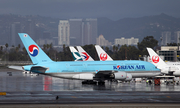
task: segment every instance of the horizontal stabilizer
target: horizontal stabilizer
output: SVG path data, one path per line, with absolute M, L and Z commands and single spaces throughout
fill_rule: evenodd
M 22 67 L 23 66 L 8 66 L 8 68 L 18 70 L 23 70 Z

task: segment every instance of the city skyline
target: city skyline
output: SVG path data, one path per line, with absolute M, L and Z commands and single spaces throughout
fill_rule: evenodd
M 122 38 L 120 37 L 130 38 L 132 37 L 139 38 L 140 42 L 145 36 L 150 36 L 148 35 L 154 36 L 157 40 L 161 42 L 159 37 L 163 37 L 161 33 L 167 31 L 172 32 L 171 36 L 173 41 L 171 42 L 175 42 L 175 37 L 176 32 L 180 31 L 179 20 L 178 18 L 175 18 L 165 14 L 161 14 L 159 15 L 129 19 L 117 21 L 112 21 L 107 19 L 101 18 L 95 19 L 91 18 L 79 19 L 65 19 L 68 20 L 70 25 L 72 25 L 68 28 L 70 29 L 69 42 L 70 43 L 66 45 L 76 45 L 95 44 L 96 38 L 101 34 L 103 35 L 105 39 L 113 44 L 114 44 L 115 40 L 113 39 Z M 59 20 L 61 20 L 46 17 L 38 16 L 25 16 L 6 14 L 8 15 L 1 15 L 0 18 L 0 32 L 1 30 L 0 35 L 5 37 L 0 40 L 2 45 L 6 43 L 11 43 L 8 45 L 13 46 L 11 45 L 17 46 L 19 43 L 19 37 L 15 34 L 22 32 L 28 33 L 28 34 L 32 35 L 32 38 L 40 45 L 48 44 L 52 43 L 57 46 L 58 44 L 58 28 Z M 172 22 L 168 23 L 167 24 L 167 19 Z M 173 24 L 177 22 L 176 26 Z M 91 35 L 94 33 L 96 35 Z M 94 38 L 90 37 L 94 36 Z M 148 20 L 151 19 L 153 20 Z

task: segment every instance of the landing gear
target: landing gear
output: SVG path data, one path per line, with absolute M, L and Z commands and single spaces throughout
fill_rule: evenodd
M 99 80 L 98 85 L 104 85 L 106 83 L 104 81 L 100 81 Z
M 97 82 L 92 80 L 86 80 L 81 82 L 83 83 L 81 84 L 97 84 Z
M 92 84 L 96 85 L 98 82 L 98 85 L 105 85 L 105 82 L 103 81 L 97 81 L 99 82 L 92 80 L 85 80 L 81 82 L 83 83 L 81 84 Z

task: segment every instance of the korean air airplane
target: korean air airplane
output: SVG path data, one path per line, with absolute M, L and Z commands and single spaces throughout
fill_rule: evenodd
M 102 49 L 99 45 L 95 45 L 95 48 L 99 57 L 100 60 L 103 61 L 113 61 L 113 59 Z M 71 52 L 73 56 L 75 61 L 78 61 L 76 60 L 81 61 L 83 61 L 79 59 L 77 59 L 81 57 L 83 59 L 81 55 L 80 57 L 80 55 L 80 53 L 78 57 L 77 55 L 79 54 L 78 53 L 84 52 L 86 52 L 81 50 L 81 51 L 79 49 L 78 51 L 73 47 L 71 46 L 69 47 Z M 136 72 L 130 73 L 126 72 L 127 74 L 128 76 L 129 74 L 129 77 L 137 78 L 142 77 L 147 77 L 147 74 L 151 74 L 151 72 L 149 73 L 143 73 L 145 72 L 139 73 L 138 70 L 136 74 Z M 75 59 L 75 56 L 77 56 L 77 57 Z M 86 61 L 90 61 L 92 60 L 88 60 Z M 80 47 L 79 45 L 77 48 Z M 86 53 L 89 55 L 87 52 Z
M 139 73 L 144 73 L 143 78 L 144 76 L 149 77 L 151 77 L 156 76 L 161 74 L 159 69 L 158 69 L 151 63 L 143 61 L 134 60 L 124 61 L 120 60 L 116 61 L 82 61 L 84 62 L 78 61 L 64 61 L 56 62 L 51 60 L 45 53 L 31 38 L 28 34 L 24 33 L 18 33 L 27 51 L 27 52 L 31 59 L 33 63 L 33 65 L 31 65 L 23 66 L 23 70 L 32 72 L 40 74 L 48 75 L 56 77 L 69 79 L 90 80 L 95 80 L 99 82 L 97 83 L 104 83 L 105 80 L 110 80 L 114 79 L 121 80 L 131 80 L 133 75 L 134 76 L 138 76 L 142 77 L 142 74 Z
M 176 62 L 165 63 L 159 56 L 156 52 L 153 52 L 155 51 L 150 48 L 147 48 L 147 50 L 149 54 L 153 64 L 159 69 L 160 69 L 162 73 L 175 76 L 180 76 L 180 63 Z

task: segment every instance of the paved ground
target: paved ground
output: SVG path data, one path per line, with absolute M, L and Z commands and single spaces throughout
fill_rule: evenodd
M 154 108 L 160 105 L 159 107 L 166 108 L 170 105 L 173 107 L 180 107 L 180 85 L 168 85 L 162 84 L 159 86 L 149 85 L 144 82 L 138 83 L 133 82 L 129 83 L 116 83 L 106 82 L 105 86 L 91 85 L 82 85 L 80 80 L 71 80 L 56 78 L 51 77 L 42 75 L 37 76 L 35 75 L 25 74 L 21 72 L 12 72 L 12 76 L 10 71 L 7 72 L 0 72 L 0 92 L 5 92 L 7 95 L 0 95 L 0 108 L 3 107 L 24 107 L 21 105 L 25 105 L 27 107 L 41 107 L 45 106 L 49 108 L 62 107 L 76 107 L 85 107 L 89 108 L 91 105 L 91 108 L 100 107 L 105 106 L 102 108 L 108 107 L 115 108 L 120 107 L 127 108 L 125 107 L 132 108 L 147 108 Z M 134 104 L 138 102 L 140 104 Z M 137 105 L 135 106 L 132 105 Z
M 121 103 L 119 104 L 20 104 L 22 105 L 16 104 L 4 105 L 0 105 L 0 108 L 179 108 L 180 104 L 161 104 L 163 103 L 158 104 L 154 104 L 150 103 L 146 104 L 132 103 L 125 104 Z
M 0 96 L 0 104 L 9 104 L 16 103 L 21 104 L 19 103 L 30 104 L 32 103 L 37 104 L 62 104 L 90 104 L 105 103 L 103 104 L 112 103 L 179 103 L 180 98 L 180 92 L 157 92 L 153 91 L 153 92 L 136 91 L 132 92 L 112 91 L 57 91 L 50 91 L 30 92 L 24 92 L 20 91 L 22 92 L 6 92 L 6 95 L 2 96 Z
M 92 85 L 83 85 L 81 84 L 81 80 L 69 80 L 65 79 L 57 78 L 41 75 L 37 76 L 35 75 L 25 74 L 21 72 L 12 72 L 12 74 L 10 77 L 9 73 L 10 71 L 6 72 L 0 72 L 0 91 L 7 91 L 5 92 L 12 91 L 55 91 L 100 91 L 98 90 L 107 91 L 180 91 L 180 85 L 174 85 L 170 84 L 170 85 L 161 84 L 161 86 L 157 86 L 151 85 L 146 84 L 145 81 L 141 83 L 137 82 L 138 83 L 133 82 L 129 83 L 118 83 L 112 82 L 114 83 L 108 82 L 106 82 L 104 86 Z

